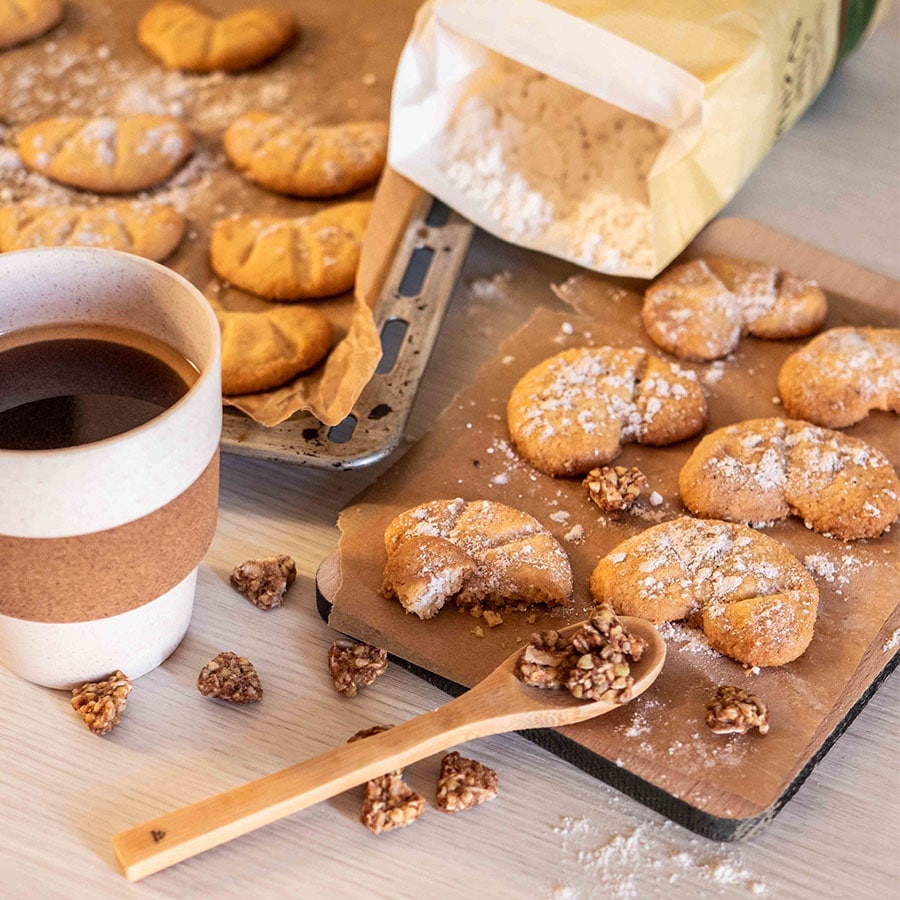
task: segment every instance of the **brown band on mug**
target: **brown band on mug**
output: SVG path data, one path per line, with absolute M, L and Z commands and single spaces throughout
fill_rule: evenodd
M 81 622 L 110 617 L 136 608 L 164 594 L 187 577 L 204 556 L 212 540 L 217 522 L 219 459 L 218 449 L 204 472 L 186 490 L 163 507 L 139 519 L 104 531 L 64 538 L 23 538 L 0 535 L 0 558 L 3 562 L 0 595 L 0 614 L 24 620 L 51 623 Z

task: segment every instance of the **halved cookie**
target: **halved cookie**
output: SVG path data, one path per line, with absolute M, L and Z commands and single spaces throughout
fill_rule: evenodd
M 431 501 L 402 513 L 391 522 L 385 532 L 385 546 L 388 554 L 382 590 L 385 596 L 398 598 L 406 610 L 424 619 L 433 617 L 448 599 L 455 598 L 459 607 L 479 611 L 483 609 L 525 608 L 534 604 L 557 606 L 568 603 L 572 593 L 572 574 L 568 556 L 553 536 L 533 516 L 503 504 L 484 500 L 468 502 L 457 499 Z
M 0 50 L 34 39 L 52 28 L 62 19 L 64 9 L 63 3 L 58 0 L 0 0 Z
M 62 117 L 40 121 L 22 130 L 18 137 L 18 149 L 23 161 L 34 170 L 64 184 L 101 193 L 132 193 L 149 188 L 163 181 L 179 168 L 193 151 L 193 139 L 188 124 L 174 116 L 141 114 L 117 118 Z
M 240 117 L 225 131 L 224 142 L 226 153 L 235 167 L 254 181 L 273 191 L 303 197 L 332 197 L 356 190 L 374 182 L 379 176 L 385 163 L 387 150 L 387 125 L 382 122 L 352 122 L 334 126 L 309 126 L 289 117 L 261 112 L 251 112 Z
M 312 367 L 328 353 L 333 339 L 333 330 L 329 320 L 315 310 L 296 306 L 275 308 L 261 312 L 217 311 L 222 337 L 222 389 L 225 396 L 266 391 L 277 387 Z
M 151 8 L 140 21 L 138 33 L 139 42 L 168 68 L 194 72 L 239 71 L 256 66 L 275 55 L 289 43 L 299 31 L 293 13 L 268 6 L 250 7 L 218 19 L 191 4 L 172 0 L 164 0 Z
M 342 293 L 353 287 L 359 261 L 360 249 L 371 208 L 370 202 L 353 202 L 335 206 L 308 217 L 290 218 L 247 215 L 234 217 L 215 223 L 210 249 L 212 269 L 222 278 L 242 289 L 269 299 L 292 300 L 320 298 Z
M 0 252 L 39 247 L 79 246 L 108 248 L 131 253 L 158 261 L 167 257 L 181 241 L 185 230 L 185 219 L 169 206 L 143 202 L 105 204 L 93 207 L 77 206 L 40 206 L 30 203 L 19 203 L 0 208 Z

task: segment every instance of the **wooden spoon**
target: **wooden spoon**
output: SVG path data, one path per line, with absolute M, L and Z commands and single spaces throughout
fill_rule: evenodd
M 168 813 L 114 836 L 111 844 L 127 878 L 133 882 L 388 772 L 405 766 L 454 745 L 480 737 L 516 730 L 559 726 L 584 721 L 618 708 L 619 704 L 576 700 L 568 691 L 541 690 L 524 684 L 514 674 L 521 652 L 519 648 L 471 690 L 443 706 L 382 733 L 334 749 L 280 771 Z M 652 685 L 662 668 L 667 648 L 653 625 L 639 618 L 621 617 L 625 629 L 647 640 L 648 646 L 639 662 L 631 664 L 635 697 Z M 562 630 L 563 635 L 573 633 L 581 623 Z

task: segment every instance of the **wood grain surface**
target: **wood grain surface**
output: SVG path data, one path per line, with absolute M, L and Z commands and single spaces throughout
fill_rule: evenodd
M 180 804 L 208 796 L 332 748 L 360 728 L 383 722 L 400 722 L 446 702 L 446 695 L 395 666 L 352 701 L 333 692 L 324 659 L 334 636 L 315 611 L 313 579 L 318 562 L 337 544 L 337 512 L 378 474 L 310 471 L 228 457 L 223 460 L 220 526 L 201 573 L 194 621 L 185 642 L 162 667 L 136 682 L 120 729 L 97 739 L 80 722 L 63 694 L 31 686 L 0 670 L 3 713 L 0 723 L 0 893 L 5 898 L 356 898 L 691 898 L 699 897 L 876 898 L 893 896 L 900 874 L 900 776 L 896 762 L 900 678 L 890 678 L 767 832 L 739 845 L 720 845 L 696 837 L 513 734 L 483 739 L 459 749 L 499 771 L 499 798 L 475 810 L 447 817 L 430 804 L 439 763 L 436 757 L 408 768 L 409 784 L 430 798 L 423 819 L 407 829 L 375 838 L 357 823 L 360 798 L 354 790 L 137 884 L 127 885 L 115 862 L 110 841 L 112 834 Z M 811 111 L 782 139 L 730 208 L 890 275 L 900 277 L 898 234 L 900 130 L 898 107 L 900 16 L 896 8 L 868 45 L 847 61 Z M 546 286 L 575 273 L 571 267 L 478 236 L 412 415 L 411 436 L 424 434 L 440 410 L 538 303 L 555 304 Z M 272 552 L 291 552 L 300 572 L 285 607 L 264 614 L 231 590 L 227 577 L 237 561 Z M 194 686 L 201 665 L 225 648 L 248 655 L 260 672 L 267 695 L 255 708 L 233 708 L 201 696 Z M 497 297 L 487 297 L 483 287 L 505 271 Z

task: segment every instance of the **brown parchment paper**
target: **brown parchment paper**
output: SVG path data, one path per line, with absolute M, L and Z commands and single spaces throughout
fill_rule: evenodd
M 274 60 L 249 73 L 195 75 L 168 71 L 141 49 L 136 38 L 137 22 L 151 4 L 148 0 L 67 2 L 64 22 L 41 39 L 0 53 L 0 205 L 20 200 L 54 203 L 93 204 L 105 198 L 64 187 L 21 167 L 14 149 L 16 130 L 39 119 L 61 115 L 110 115 L 166 112 L 186 117 L 196 138 L 196 150 L 191 160 L 166 183 L 139 196 L 172 205 L 189 218 L 187 237 L 165 264 L 187 277 L 220 309 L 262 310 L 269 303 L 227 286 L 213 275 L 207 257 L 213 223 L 236 212 L 299 216 L 347 199 L 365 199 L 374 195 L 372 189 L 326 202 L 305 202 L 273 194 L 249 182 L 230 167 L 220 144 L 223 131 L 238 116 L 251 109 L 287 113 L 309 122 L 336 123 L 353 119 L 388 119 L 391 82 L 400 51 L 410 27 L 419 0 L 379 0 L 377 16 L 370 5 L 349 0 L 283 0 L 279 5 L 296 12 L 302 31 L 300 39 Z M 278 424 L 300 410 L 309 410 L 328 426 L 345 418 L 377 365 L 381 350 L 371 308 L 378 291 L 371 280 L 382 270 L 378 263 L 361 270 L 358 292 L 314 303 L 335 325 L 336 345 L 323 363 L 284 386 L 266 393 L 226 398 L 226 402 L 267 426 Z M 392 227 L 381 227 L 369 253 L 384 254 Z M 218 0 L 215 11 L 224 15 L 247 5 L 243 0 Z
M 686 513 L 677 490 L 677 474 L 699 438 L 664 449 L 628 445 L 616 463 L 639 466 L 665 501 L 655 508 L 643 497 L 638 512 L 617 522 L 605 520 L 587 498 L 579 479 L 550 479 L 518 459 L 509 447 L 504 406 L 512 385 L 534 363 L 567 347 L 588 344 L 638 345 L 658 353 L 639 325 L 640 295 L 600 276 L 577 276 L 558 289 L 584 316 L 539 309 L 523 328 L 504 343 L 470 388 L 460 394 L 422 441 L 341 514 L 340 586 L 335 590 L 330 624 L 463 685 L 475 684 L 534 631 L 580 620 L 591 605 L 587 582 L 597 560 L 624 539 L 650 525 Z M 900 624 L 897 593 L 899 525 L 878 540 L 845 544 L 808 530 L 793 518 L 765 529 L 811 567 L 822 598 L 813 642 L 802 658 L 787 666 L 753 672 L 709 649 L 697 632 L 685 626 L 665 626 L 669 655 L 662 675 L 646 694 L 624 707 L 591 722 L 559 729 L 564 735 L 701 810 L 727 819 L 756 816 L 770 807 L 896 650 L 892 637 Z M 532 626 L 521 613 L 510 615 L 494 630 L 448 605 L 434 620 L 422 622 L 379 594 L 384 557 L 383 530 L 396 513 L 429 499 L 457 497 L 498 500 L 532 513 L 557 536 L 571 557 L 576 588 L 574 604 L 565 614 L 544 615 Z M 732 220 L 711 225 L 689 251 L 739 255 L 776 262 L 806 277 L 816 276 L 830 297 L 829 327 L 847 323 L 890 324 L 900 306 L 900 285 L 754 223 Z M 711 430 L 748 417 L 778 415 L 776 377 L 783 359 L 804 342 L 771 342 L 749 339 L 724 363 L 693 366 L 708 396 Z M 721 683 L 738 684 L 760 695 L 770 706 L 772 727 L 768 736 L 717 736 L 704 725 L 704 703 Z M 895 416 L 877 412 L 847 432 L 874 444 L 900 466 L 900 423 Z M 585 530 L 583 542 L 567 541 L 565 536 L 578 524 Z M 481 623 L 485 637 L 471 633 Z

